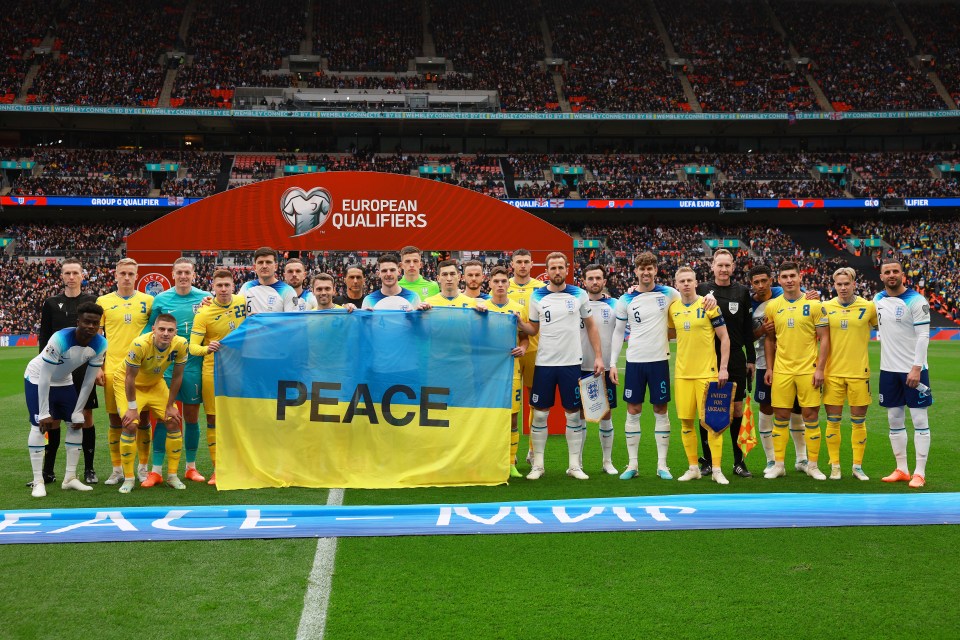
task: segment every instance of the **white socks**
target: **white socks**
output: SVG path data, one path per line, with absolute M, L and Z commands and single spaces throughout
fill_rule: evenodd
M 670 439 L 670 425 L 668 413 L 658 414 L 654 414 L 655 423 L 654 432 L 658 458 L 658 469 L 663 469 L 667 468 L 667 456 Z
M 921 476 L 925 476 L 925 467 L 928 456 L 930 444 L 930 430 L 928 420 L 927 408 L 910 408 L 911 417 L 914 427 L 914 441 L 916 457 L 916 465 L 914 473 Z
M 612 461 L 612 452 L 614 437 L 614 427 L 611 419 L 602 419 L 599 423 L 599 432 L 602 454 L 602 461 L 605 463 Z
M 42 468 L 46 441 L 43 434 L 40 431 L 39 427 L 31 425 L 28 437 L 28 447 L 30 460 L 35 483 L 43 483 L 42 474 Z
M 907 463 L 907 436 L 905 422 L 905 412 L 903 407 L 891 407 L 887 409 L 889 428 L 889 437 L 896 462 L 897 468 L 905 473 L 909 473 L 909 469 Z
M 775 461 L 775 456 L 773 440 L 773 414 L 768 415 L 760 412 L 758 422 L 758 429 L 762 447 L 768 463 Z
M 807 460 L 807 454 L 805 438 L 805 428 L 801 413 L 797 414 L 791 413 L 790 422 L 790 434 L 795 447 L 797 461 Z
M 584 441 L 585 425 L 580 419 L 579 411 L 565 412 L 566 422 L 566 437 L 568 448 L 568 464 L 569 468 L 582 468 L 581 455 Z
M 628 455 L 628 468 L 635 470 L 638 469 L 638 457 L 639 443 L 641 434 L 640 421 L 640 414 L 630 414 L 628 411 L 625 422 L 625 432 Z
M 82 429 L 77 428 L 67 427 L 65 439 L 66 457 L 66 467 L 64 481 L 68 480 L 76 477 L 76 470 L 82 450 Z
M 534 459 L 533 466 L 543 468 L 544 464 L 544 455 L 545 445 L 548 437 L 547 422 L 549 412 L 533 408 L 533 418 L 531 422 L 531 439 L 533 446 Z

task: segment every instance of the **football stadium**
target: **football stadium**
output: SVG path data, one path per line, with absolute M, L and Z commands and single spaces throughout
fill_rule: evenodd
M 8 586 L 0 606 L 2 638 L 291 638 L 956 637 L 960 616 L 960 466 L 960 245 L 960 2 L 939 0 L 473 0 L 289 0 L 0 2 L 5 66 L 0 82 L 0 567 Z

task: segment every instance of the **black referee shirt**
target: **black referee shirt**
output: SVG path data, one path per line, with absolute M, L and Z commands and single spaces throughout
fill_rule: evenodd
M 756 357 L 753 336 L 752 306 L 749 289 L 735 282 L 728 286 L 720 286 L 713 282 L 698 283 L 697 294 L 704 296 L 712 292 L 717 301 L 718 307 L 725 321 L 730 341 L 730 349 L 729 364 L 730 369 L 743 368 L 748 363 L 755 363 Z M 715 347 L 719 357 L 720 341 L 715 339 Z
M 356 299 L 343 295 L 339 295 L 334 298 L 332 303 L 343 306 L 349 303 L 353 304 L 358 308 L 362 308 L 363 297 Z
M 82 304 L 88 302 L 95 303 L 98 298 L 94 295 L 81 292 L 77 297 L 71 297 L 61 294 L 47 298 L 44 302 L 41 309 L 41 322 L 38 337 L 39 351 L 43 351 L 53 334 L 62 329 L 76 327 L 78 315 L 77 308 Z

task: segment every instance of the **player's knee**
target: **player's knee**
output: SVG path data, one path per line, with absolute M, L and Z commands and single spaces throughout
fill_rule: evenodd
M 580 421 L 580 410 L 564 411 L 567 424 L 575 425 L 579 425 Z
M 549 410 L 543 410 L 534 408 L 532 421 L 533 425 L 538 427 L 542 427 L 546 426 L 549 414 Z

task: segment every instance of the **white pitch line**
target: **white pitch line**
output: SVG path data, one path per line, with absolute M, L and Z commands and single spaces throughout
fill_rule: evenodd
M 319 538 L 304 600 L 304 604 L 296 638 L 298 640 L 320 640 L 324 637 L 337 545 L 337 537 Z M 344 489 L 329 489 L 327 506 L 340 506 L 343 502 Z

